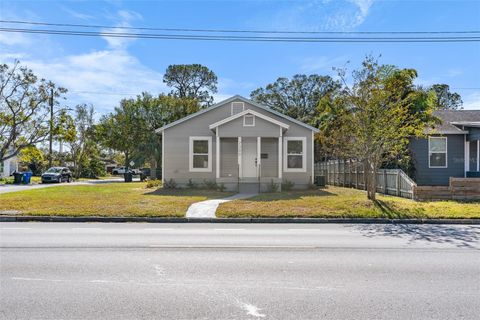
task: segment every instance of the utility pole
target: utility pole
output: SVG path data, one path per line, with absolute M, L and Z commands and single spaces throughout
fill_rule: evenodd
M 52 152 L 53 138 L 53 107 L 54 103 L 53 98 L 53 88 L 51 89 L 50 104 L 50 123 L 49 142 L 49 167 L 53 166 L 52 165 L 53 156 Z

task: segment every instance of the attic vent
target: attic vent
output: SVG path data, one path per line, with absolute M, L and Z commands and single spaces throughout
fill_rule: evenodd
M 239 113 L 243 111 L 244 111 L 244 103 L 242 102 L 232 102 L 231 105 L 231 115 L 234 115 Z

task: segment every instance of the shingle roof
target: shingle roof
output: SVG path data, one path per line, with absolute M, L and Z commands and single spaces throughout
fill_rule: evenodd
M 463 123 L 466 127 L 473 126 L 471 124 L 476 122 L 480 122 L 480 110 L 437 110 L 433 114 L 442 120 L 442 124 L 435 126 L 435 133 L 444 134 L 464 134 L 469 132 L 461 129 Z M 456 125 L 452 124 L 455 123 Z

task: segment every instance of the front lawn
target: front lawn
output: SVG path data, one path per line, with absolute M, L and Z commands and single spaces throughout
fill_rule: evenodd
M 480 202 L 463 203 L 454 201 L 420 202 L 395 197 L 378 195 L 378 201 L 374 203 L 368 200 L 364 191 L 331 186 L 321 190 L 298 191 L 264 194 L 245 200 L 238 200 L 221 204 L 217 211 L 217 217 L 300 217 L 371 218 L 480 218 Z
M 212 198 L 226 197 L 232 194 L 208 190 L 178 190 L 150 189 L 146 188 L 146 183 L 138 182 L 130 183 L 113 183 L 92 185 L 70 186 L 66 185 L 4 194 L 0 194 L 0 211 L 18 211 L 25 215 L 48 215 L 71 216 L 139 216 L 184 217 L 187 209 L 192 203 Z

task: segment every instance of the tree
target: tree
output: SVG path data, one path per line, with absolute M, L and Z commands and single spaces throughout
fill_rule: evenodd
M 50 127 L 50 123 L 48 103 L 51 98 L 57 103 L 55 99 L 61 97 L 66 93 L 66 89 L 61 87 L 57 87 L 53 82 L 38 78 L 31 69 L 21 66 L 17 60 L 12 66 L 5 64 L 0 65 L 0 162 L 17 155 L 24 148 L 45 141 L 48 136 Z
M 75 112 L 73 120 L 74 124 L 74 138 L 67 141 L 69 146 L 71 158 L 73 165 L 73 171 L 75 178 L 79 178 L 82 174 L 84 166 L 88 163 L 87 159 L 95 157 L 96 146 L 94 126 L 94 109 L 92 105 L 88 106 L 84 104 L 80 104 L 75 107 Z
M 322 76 L 314 74 L 308 76 L 306 75 L 298 74 L 293 76 L 291 80 L 287 78 L 279 78 L 273 83 L 269 84 L 264 88 L 259 88 L 251 92 L 250 96 L 254 100 L 284 114 L 301 121 L 311 124 L 316 113 L 316 108 L 320 100 L 327 95 L 332 95 L 340 88 L 340 84 L 329 76 Z
M 191 64 L 185 65 L 169 65 L 163 77 L 163 82 L 175 89 L 171 91 L 171 95 L 183 99 L 194 99 L 203 105 L 210 105 L 213 101 L 213 96 L 217 91 L 217 77 L 213 71 L 202 65 L 198 64 Z
M 362 63 L 362 68 L 352 73 L 353 83 L 351 88 L 347 83 L 345 70 L 338 70 L 345 87 L 341 101 L 348 110 L 348 121 L 344 122 L 342 130 L 350 132 L 351 136 L 348 146 L 355 158 L 364 163 L 366 175 L 367 195 L 369 199 L 376 200 L 376 173 L 381 164 L 407 152 L 408 141 L 413 137 L 419 137 L 424 135 L 424 129 L 438 121 L 433 115 L 436 99 L 434 92 L 426 92 L 416 89 L 413 83 L 418 73 L 412 69 L 400 69 L 378 64 L 377 60 L 368 56 Z
M 445 84 L 435 84 L 430 88 L 436 93 L 437 101 L 436 108 L 442 110 L 453 110 L 462 109 L 463 102 L 460 95 L 455 92 L 451 92 L 449 85 Z
M 28 146 L 20 151 L 19 158 L 20 162 L 27 166 L 35 175 L 41 173 L 47 163 L 44 158 L 46 158 L 44 154 L 41 150 L 34 146 Z

